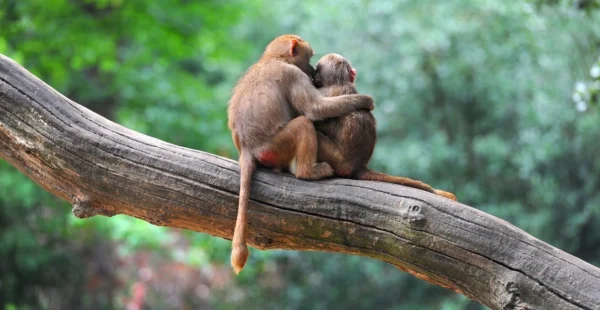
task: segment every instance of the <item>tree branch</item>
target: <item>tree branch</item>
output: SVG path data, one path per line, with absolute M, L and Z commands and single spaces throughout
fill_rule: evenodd
M 419 190 L 383 183 L 339 179 L 307 182 L 274 172 L 258 171 L 254 177 L 249 216 L 249 243 L 259 249 L 283 249 L 339 252 L 370 257 L 387 262 L 424 280 L 459 292 L 493 309 L 600 309 L 600 269 L 547 244 L 504 221 L 470 207 Z M 236 213 L 239 183 L 238 167 L 235 162 L 210 154 L 173 145 L 130 130 L 109 121 L 64 97 L 10 59 L 0 54 L 0 156 L 51 193 L 72 203 L 75 216 L 82 218 L 98 215 L 124 214 L 142 219 L 156 225 L 185 228 L 228 239 L 232 236 Z

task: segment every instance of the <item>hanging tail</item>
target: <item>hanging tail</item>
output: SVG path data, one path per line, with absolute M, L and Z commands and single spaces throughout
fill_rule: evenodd
M 235 228 L 232 241 L 231 264 L 236 274 L 239 274 L 245 265 L 249 255 L 249 251 L 246 244 L 247 232 L 247 213 L 250 196 L 252 175 L 256 167 L 256 165 L 252 156 L 248 151 L 242 149 L 241 151 L 239 163 L 240 167 L 240 181 L 239 204 Z
M 365 180 L 378 181 L 396 184 L 419 189 L 442 196 L 449 199 L 456 201 L 456 197 L 452 193 L 440 190 L 433 189 L 431 186 L 422 182 L 408 178 L 389 175 L 384 173 L 377 172 L 370 169 L 366 169 L 359 177 L 360 180 Z

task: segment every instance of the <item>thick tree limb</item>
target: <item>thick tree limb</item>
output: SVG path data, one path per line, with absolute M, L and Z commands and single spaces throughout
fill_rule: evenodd
M 263 171 L 255 174 L 249 216 L 251 244 L 257 248 L 330 251 L 371 257 L 385 261 L 426 281 L 452 289 L 495 309 L 600 309 L 600 269 L 534 238 L 511 224 L 472 208 L 422 191 L 384 183 L 344 180 L 305 182 L 285 175 Z M 210 154 L 173 145 L 127 129 L 109 121 L 64 97 L 7 57 L 0 55 L 0 156 L 50 192 L 72 203 L 74 215 L 81 218 L 99 215 L 127 214 L 157 225 L 185 228 L 229 239 L 232 235 L 236 213 L 239 182 L 238 166 L 235 162 Z

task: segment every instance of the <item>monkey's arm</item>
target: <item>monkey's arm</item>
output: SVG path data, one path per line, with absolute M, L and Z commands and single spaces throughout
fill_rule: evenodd
M 316 99 L 315 103 L 309 106 L 306 110 L 305 115 L 313 121 L 331 118 L 339 117 L 358 110 L 365 109 L 371 111 L 374 109 L 373 99 L 369 96 L 365 95 L 342 95 L 344 96 L 330 97 L 324 97 L 314 98 Z
M 297 76 L 291 86 L 290 93 L 290 98 L 292 106 L 299 112 L 304 115 L 312 121 L 322 120 L 328 118 L 332 118 L 341 116 L 360 109 L 374 110 L 374 105 L 373 100 L 370 96 L 364 95 L 346 95 L 334 97 L 324 97 L 312 84 L 309 78 L 299 70 L 295 75 L 301 72 L 301 76 Z

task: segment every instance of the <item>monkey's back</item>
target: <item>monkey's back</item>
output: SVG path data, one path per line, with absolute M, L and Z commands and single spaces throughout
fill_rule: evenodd
M 337 145 L 345 159 L 350 162 L 353 171 L 350 172 L 351 176 L 362 172 L 366 167 L 373 153 L 377 139 L 376 130 L 376 120 L 370 111 L 364 110 L 357 110 L 357 111 L 335 118 L 327 119 L 315 124 L 316 128 L 328 137 L 331 141 Z M 346 85 L 332 86 L 321 88 L 320 91 L 326 96 L 330 97 L 351 94 L 358 94 L 353 84 L 344 84 Z
M 297 68 L 280 61 L 269 61 L 264 63 L 258 63 L 251 67 L 238 82 L 233 91 L 232 96 L 228 104 L 228 124 L 233 133 L 238 136 L 242 145 L 260 145 L 270 140 L 275 133 L 292 119 L 298 116 L 297 112 L 290 106 L 288 93 L 275 92 L 271 89 L 288 89 L 279 84 L 290 84 L 299 75 L 305 75 Z

